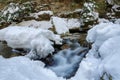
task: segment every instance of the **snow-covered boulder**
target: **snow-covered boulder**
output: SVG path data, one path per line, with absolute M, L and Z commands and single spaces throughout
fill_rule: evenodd
M 52 28 L 53 24 L 52 26 L 51 21 L 38 21 L 34 20 L 30 20 L 28 21 L 23 21 L 17 24 L 15 24 L 13 25 L 20 26 L 27 26 L 36 28 L 47 29 Z
M 89 42 L 94 43 L 95 46 L 99 48 L 103 43 L 103 42 L 112 37 L 120 35 L 120 25 L 119 24 L 115 24 L 108 22 L 110 23 L 101 23 L 95 26 L 91 29 L 88 31 L 88 34 L 86 40 Z
M 36 13 L 32 13 L 31 12 L 30 17 L 32 17 L 38 20 L 50 20 L 50 18 L 53 14 L 53 12 L 48 10 L 49 11 L 40 11 Z
M 50 70 L 44 68 L 44 63 L 43 63 L 40 61 L 32 61 L 29 59 L 25 57 L 16 57 L 8 59 L 4 59 L 4 58 L 0 56 L 0 80 L 65 80 L 61 78 L 58 78 L 55 74 L 55 73 Z
M 119 62 L 120 54 L 120 46 L 119 42 L 120 40 L 120 36 L 115 37 L 111 38 L 104 42 L 102 46 L 100 47 L 99 52 L 101 56 L 102 60 L 101 64 L 100 65 L 100 72 L 101 70 L 100 74 L 101 76 L 105 73 L 106 73 L 108 78 L 111 76 L 112 80 L 120 80 L 120 66 L 119 68 L 120 60 Z
M 81 23 L 79 19 L 72 18 L 70 19 L 65 20 L 67 21 L 67 27 L 70 29 L 77 29 L 75 28 L 79 29 L 81 25 Z
M 64 33 L 69 32 L 69 29 L 68 29 L 66 21 L 64 19 L 57 17 L 52 17 L 52 21 L 55 28 L 55 31 L 59 34 L 66 34 Z
M 82 61 L 78 70 L 76 74 L 71 80 L 80 80 L 78 79 L 87 80 L 100 80 L 100 78 L 104 79 L 105 80 L 120 80 L 120 70 L 119 66 L 120 62 L 119 60 L 120 54 L 120 43 L 119 45 L 120 37 L 120 25 L 118 24 L 114 24 L 109 22 L 107 23 L 101 23 L 95 26 L 91 29 L 88 31 L 87 40 L 89 42 L 93 43 L 92 46 L 91 50 L 90 50 L 86 56 L 86 58 Z
M 30 49 L 36 52 L 38 56 L 39 55 L 41 57 L 46 57 L 48 54 L 53 52 L 54 50 L 53 45 L 52 47 L 53 42 L 51 41 L 53 41 L 57 44 L 61 44 L 62 39 L 61 39 L 59 35 L 55 35 L 52 31 L 40 29 L 30 28 L 31 27 L 26 27 L 20 26 L 22 27 L 14 26 L 10 26 L 12 27 L 8 27 L 0 30 L 0 40 L 2 41 L 6 41 L 8 46 L 12 47 L 13 48 L 25 48 Z

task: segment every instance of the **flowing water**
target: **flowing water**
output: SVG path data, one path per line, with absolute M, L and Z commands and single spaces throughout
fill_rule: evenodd
M 81 47 L 80 45 L 76 43 L 72 43 L 71 45 L 72 45 L 70 48 L 66 49 L 60 51 L 54 55 L 53 56 L 52 64 L 47 66 L 47 68 L 48 68 L 54 71 L 59 77 L 70 78 L 75 75 L 76 72 L 79 67 L 79 64 L 86 54 L 88 52 L 88 48 Z
M 67 44 L 69 45 L 69 48 L 61 50 L 58 50 L 60 51 L 50 57 L 49 60 L 50 65 L 46 63 L 47 67 L 46 65 L 46 68 L 50 69 L 56 73 L 57 75 L 57 76 L 66 78 L 70 78 L 75 75 L 76 72 L 79 67 L 79 64 L 84 57 L 88 51 L 88 48 L 80 46 L 81 45 L 77 42 L 76 41 L 72 42 L 69 42 L 71 41 L 67 40 Z M 20 51 L 13 49 L 9 47 L 8 47 L 6 43 L 0 42 L 0 55 L 1 55 L 6 58 L 15 57 L 13 56 L 18 56 L 23 52 L 21 51 Z

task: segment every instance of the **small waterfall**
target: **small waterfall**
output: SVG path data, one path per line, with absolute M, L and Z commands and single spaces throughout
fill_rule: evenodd
M 75 75 L 76 72 L 79 67 L 79 64 L 84 57 L 88 51 L 88 48 L 81 47 L 80 45 L 76 47 L 75 46 L 79 44 L 74 43 L 76 44 L 73 43 L 71 48 L 62 50 L 57 53 L 53 56 L 53 60 L 52 65 L 46 66 L 53 71 L 60 77 L 69 78 Z

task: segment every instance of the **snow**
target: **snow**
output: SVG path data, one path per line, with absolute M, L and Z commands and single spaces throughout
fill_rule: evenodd
M 4 10 L 3 15 L 6 15 L 7 13 L 11 13 L 11 14 L 16 12 L 20 9 L 19 8 L 17 5 L 18 4 L 10 3 L 8 7 L 5 7 L 5 10 L 4 8 L 5 12 Z M 8 9 L 6 10 L 5 11 L 6 8 Z
M 104 41 L 114 36 L 116 36 L 120 35 L 120 30 L 119 32 L 120 28 L 120 25 L 118 24 L 114 24 L 110 22 L 108 23 L 101 23 L 95 26 L 91 29 L 88 31 L 88 34 L 86 39 L 88 42 L 95 43 L 93 44 L 97 47 L 100 47 Z
M 23 21 L 17 24 L 13 24 L 12 26 L 27 26 L 37 28 L 48 29 L 53 28 L 53 23 L 52 25 L 51 20 L 49 21 L 38 21 L 34 20 L 30 20 L 28 21 Z M 81 24 L 80 20 L 75 18 L 68 19 L 66 18 L 60 18 L 66 21 L 62 24 L 65 24 L 69 30 L 70 29 L 80 28 Z M 61 28 L 59 25 L 55 25 L 57 26 Z M 55 21 L 55 23 L 56 23 L 56 22 Z
M 91 50 L 88 53 L 82 62 L 80 63 L 79 68 L 75 76 L 69 80 L 80 80 L 78 79 L 85 80 L 100 80 L 100 77 L 104 76 L 104 80 L 109 80 L 110 76 L 112 79 L 113 80 L 120 80 L 120 69 L 119 65 L 120 63 L 119 59 L 120 55 L 120 43 L 119 45 L 120 37 L 120 25 L 118 24 L 116 24 L 108 22 L 109 23 L 100 23 L 98 24 L 88 31 L 88 33 L 87 38 L 86 38 L 88 42 L 93 43 L 92 46 Z
M 115 24 L 120 24 L 120 19 L 116 19 L 115 22 Z
M 55 28 L 55 31 L 59 34 L 66 34 L 64 33 L 69 32 L 69 29 L 68 29 L 66 21 L 64 19 L 57 17 L 52 17 L 53 24 Z
M 97 70 L 98 72 L 98 66 L 95 65 L 99 65 L 99 60 L 96 58 L 92 56 L 90 56 L 86 58 L 82 60 L 82 61 L 79 66 L 79 68 L 75 76 L 70 79 L 71 80 L 80 80 L 78 79 L 85 80 L 98 80 L 98 75 Z
M 47 14 L 51 16 L 53 15 L 53 12 L 48 10 L 49 11 L 41 11 L 37 13 L 31 13 L 30 15 L 31 17 L 35 17 L 36 19 L 39 18 L 39 15 Z
M 78 19 L 73 18 L 65 20 L 67 21 L 67 27 L 70 29 L 80 28 L 81 24 L 80 20 Z
M 116 5 L 116 4 L 111 8 L 116 12 L 120 12 L 119 7 L 120 9 L 120 5 Z
M 52 26 L 51 21 L 38 21 L 34 20 L 31 20 L 27 21 L 23 21 L 20 23 L 14 25 L 19 26 L 27 26 L 36 28 L 47 29 L 52 28 L 53 24 Z
M 40 58 L 45 57 L 49 54 L 53 52 L 54 50 L 53 45 L 52 47 L 53 42 L 51 41 L 53 41 L 57 44 L 61 44 L 62 39 L 61 39 L 59 35 L 55 35 L 52 31 L 40 29 L 37 29 L 28 27 L 20 26 L 22 27 L 18 26 L 10 26 L 12 27 L 8 27 L 0 30 L 0 40 L 2 41 L 6 41 L 8 46 L 12 47 L 13 48 L 25 48 L 29 49 L 28 48 L 36 52 L 38 56 L 39 54 Z
M 120 66 L 119 68 L 120 60 L 119 62 L 120 54 L 120 46 L 119 42 L 120 40 L 120 36 L 116 36 L 118 37 L 113 37 L 104 42 L 104 44 L 100 47 L 99 51 L 102 58 L 102 63 L 101 61 L 100 70 L 102 67 L 104 72 L 101 73 L 107 72 L 106 73 L 111 76 L 112 76 L 112 80 L 120 80 Z
M 108 4 L 114 5 L 114 1 L 112 0 L 106 0 Z
M 94 1 L 90 2 L 89 0 L 89 2 L 85 2 L 84 5 L 82 13 L 81 20 L 83 23 L 84 25 L 84 22 L 94 21 L 98 19 L 99 15 L 96 11 L 95 13 L 95 10 L 96 6 Z
M 82 9 L 75 9 L 74 13 L 75 11 L 77 13 L 78 11 L 78 13 L 82 11 Z
M 50 70 L 44 68 L 44 63 L 43 63 L 40 61 L 33 61 L 27 58 L 23 57 L 16 57 L 8 59 L 4 59 L 4 58 L 0 56 L 0 80 L 49 80 L 47 79 L 52 80 L 63 80 L 62 78 L 58 78 L 55 74 L 55 73 Z
M 99 18 L 98 21 L 100 23 L 107 23 L 111 21 L 108 20 L 103 18 Z

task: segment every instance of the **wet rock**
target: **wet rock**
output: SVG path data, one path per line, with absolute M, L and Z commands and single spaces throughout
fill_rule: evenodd
M 1 42 L 0 43 L 0 55 L 1 55 L 6 58 L 14 57 L 15 56 L 19 56 L 21 54 L 18 54 L 12 51 L 12 48 L 8 47 L 7 44 L 5 44 Z
M 75 42 L 74 41 L 78 42 L 81 46 L 86 47 L 90 47 L 90 44 L 86 41 L 86 37 L 87 33 L 73 33 L 73 34 L 63 37 L 64 43 L 63 42 L 64 45 L 60 48 L 65 49 L 71 48 L 70 47 L 70 42 L 69 44 L 70 40 L 72 44 L 71 45 Z

